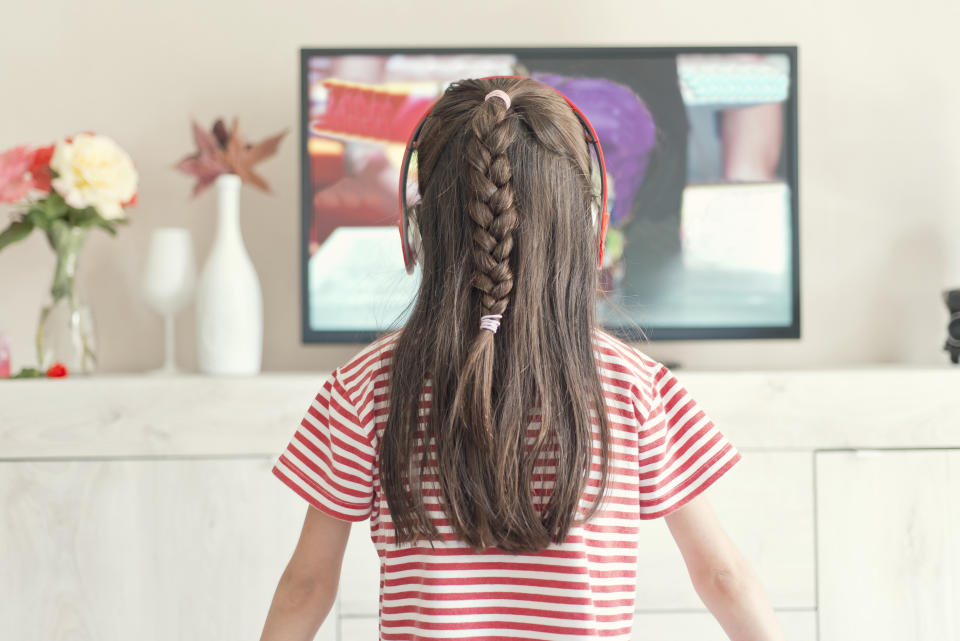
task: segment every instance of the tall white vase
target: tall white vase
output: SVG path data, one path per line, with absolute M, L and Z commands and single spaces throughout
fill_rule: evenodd
M 241 180 L 236 174 L 223 174 L 216 179 L 218 218 L 216 237 L 198 283 L 196 296 L 198 365 L 201 372 L 213 375 L 255 375 L 261 370 L 263 325 L 262 293 L 257 273 L 243 243 L 239 218 L 239 200 Z

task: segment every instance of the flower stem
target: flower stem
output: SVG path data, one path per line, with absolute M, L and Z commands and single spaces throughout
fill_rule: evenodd
M 86 228 L 73 227 L 61 221 L 54 221 L 47 233 L 48 239 L 56 255 L 56 266 L 51 291 L 52 298 L 56 301 L 66 296 L 70 296 L 72 305 L 76 307 L 76 273 L 78 256 L 86 237 Z

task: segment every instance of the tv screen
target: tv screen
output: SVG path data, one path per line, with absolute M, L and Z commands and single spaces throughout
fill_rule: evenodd
M 496 75 L 525 75 L 558 89 L 581 109 L 597 131 L 606 159 L 609 220 L 597 316 L 607 330 L 629 340 L 640 340 L 635 324 L 651 339 L 799 338 L 796 47 L 680 47 L 672 48 L 353 49 L 349 50 L 305 49 L 301 51 L 302 131 L 302 292 L 303 336 L 306 342 L 373 341 L 380 332 L 403 324 L 416 296 L 420 271 L 406 275 L 398 232 L 398 183 L 403 152 L 416 124 L 449 83 L 463 78 Z M 415 192 L 415 167 L 409 174 Z

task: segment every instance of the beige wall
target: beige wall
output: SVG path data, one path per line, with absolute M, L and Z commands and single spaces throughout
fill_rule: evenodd
M 299 46 L 770 44 L 800 45 L 802 340 L 663 342 L 641 347 L 652 356 L 698 368 L 802 368 L 874 362 L 942 363 L 946 315 L 939 290 L 960 284 L 960 68 L 953 45 L 960 5 L 952 0 L 904 2 L 726 0 L 560 1 L 460 3 L 419 0 L 364 2 L 128 2 L 107 2 L 7 3 L 0 36 L 0 149 L 19 143 L 40 143 L 87 128 L 112 136 L 133 154 L 141 173 L 140 203 L 117 239 L 93 232 L 82 257 L 81 285 L 96 309 L 103 371 L 140 371 L 159 365 L 162 352 L 162 320 L 140 300 L 138 281 L 151 228 L 181 224 L 192 228 L 201 260 L 209 248 L 214 226 L 213 193 L 189 200 L 190 181 L 171 166 L 190 149 L 189 118 L 208 124 L 216 115 L 237 115 L 252 138 L 289 126 L 292 134 L 262 170 L 278 194 L 271 197 L 245 187 L 241 205 L 245 237 L 263 285 L 265 310 L 264 369 L 333 369 L 362 345 L 301 346 L 299 320 L 297 152 Z M 31 364 L 33 326 L 50 281 L 53 260 L 40 235 L 0 253 L 0 327 L 12 340 L 15 367 Z M 185 366 L 194 367 L 193 306 L 178 316 L 179 358 Z

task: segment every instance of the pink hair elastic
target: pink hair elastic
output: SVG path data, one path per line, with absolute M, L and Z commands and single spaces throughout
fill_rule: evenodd
M 500 97 L 505 103 L 508 110 L 511 104 L 511 100 L 508 94 L 501 90 L 497 89 L 489 92 L 485 97 L 485 101 L 490 99 L 492 97 Z
M 502 318 L 502 314 L 492 314 L 490 315 L 485 315 L 481 316 L 480 325 L 480 330 L 487 329 L 490 331 L 495 334 L 500 324 L 500 319 Z

